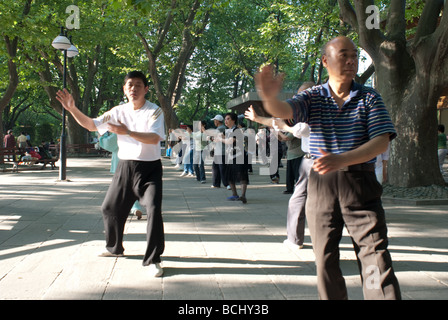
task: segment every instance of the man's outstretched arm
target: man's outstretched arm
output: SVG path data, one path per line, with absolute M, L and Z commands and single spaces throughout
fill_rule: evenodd
M 65 88 L 62 92 L 61 90 L 56 93 L 56 98 L 68 112 L 70 112 L 75 119 L 81 126 L 90 131 L 97 131 L 97 129 L 92 118 L 89 117 L 82 113 L 76 106 L 72 95 Z

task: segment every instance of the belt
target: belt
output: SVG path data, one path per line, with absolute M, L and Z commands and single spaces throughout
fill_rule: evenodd
M 356 171 L 369 171 L 374 172 L 375 170 L 375 164 L 373 163 L 364 163 L 362 164 L 358 164 L 345 167 L 344 167 L 338 170 L 343 171 L 347 171 L 351 172 Z
M 303 157 L 307 159 L 311 159 L 312 157 L 310 153 L 305 153 L 305 155 Z

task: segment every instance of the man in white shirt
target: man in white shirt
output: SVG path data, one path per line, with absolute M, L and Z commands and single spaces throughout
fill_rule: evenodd
M 57 92 L 57 98 L 66 110 L 70 112 L 77 122 L 89 131 L 98 131 L 101 135 L 107 131 L 117 134 L 119 147 L 118 156 L 120 161 L 102 206 L 103 218 L 105 227 L 107 252 L 100 256 L 122 256 L 124 251 L 123 242 L 124 227 L 132 205 L 137 200 L 147 208 L 147 246 L 143 261 L 143 266 L 149 266 L 150 274 L 157 277 L 163 275 L 163 270 L 160 265 L 161 259 L 160 257 L 164 250 L 164 232 L 161 208 L 162 200 L 162 171 L 160 141 L 165 139 L 164 117 L 162 109 L 144 98 L 149 89 L 147 80 L 144 74 L 135 70 L 126 75 L 123 88 L 129 102 L 115 107 L 98 118 L 93 119 L 85 115 L 76 106 L 72 96 L 66 89 Z
M 293 195 L 290 198 L 288 203 L 287 218 L 287 238 L 284 242 L 284 244 L 296 250 L 304 248 L 303 246 L 305 235 L 305 226 L 306 220 L 305 209 L 307 194 L 307 189 L 309 174 L 313 164 L 313 160 L 310 155 L 309 150 L 309 141 L 310 129 L 307 123 L 298 123 L 292 127 L 288 126 L 282 119 L 275 119 L 272 126 L 276 129 L 283 130 L 292 134 L 297 138 L 301 139 L 301 148 L 304 153 L 300 161 L 298 178 L 294 187 Z
M 375 167 L 375 172 L 377 179 L 380 184 L 386 183 L 388 179 L 387 174 L 387 165 L 389 160 L 390 152 L 390 144 L 388 148 L 384 153 L 378 155 L 376 160 Z

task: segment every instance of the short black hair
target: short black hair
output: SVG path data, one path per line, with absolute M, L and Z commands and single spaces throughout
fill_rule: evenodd
M 443 134 L 445 130 L 445 126 L 443 124 L 439 124 L 441 125 L 438 125 L 438 131 L 442 132 Z
M 138 71 L 130 71 L 125 77 L 124 81 L 124 85 L 126 84 L 128 80 L 134 78 L 138 78 L 142 80 L 144 84 L 145 87 L 149 86 L 148 85 L 148 81 L 146 77 L 142 72 Z
M 231 116 L 230 117 L 235 123 L 237 123 L 238 117 L 236 113 L 230 112 L 228 113 L 227 114 L 226 112 L 225 117 L 227 116 Z

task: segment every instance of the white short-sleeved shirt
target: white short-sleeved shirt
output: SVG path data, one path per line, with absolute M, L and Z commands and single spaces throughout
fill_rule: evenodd
M 165 123 L 162 109 L 153 103 L 146 101 L 142 108 L 134 110 L 133 105 L 129 103 L 120 105 L 113 108 L 94 120 L 96 126 L 98 131 L 101 135 L 108 131 L 108 124 L 119 125 L 121 121 L 131 131 L 149 133 L 154 133 L 159 135 L 161 140 L 165 140 Z M 158 144 L 145 144 L 134 139 L 126 135 L 118 135 L 118 147 L 119 145 L 118 157 L 123 160 L 154 161 L 161 158 L 160 140 Z
M 303 152 L 309 153 L 309 143 L 310 129 L 308 124 L 302 122 L 298 122 L 293 128 L 294 132 L 293 133 L 294 136 L 301 139 L 301 147 Z

